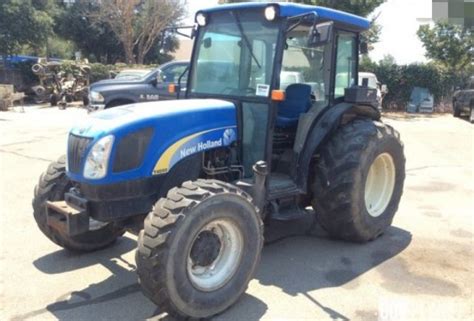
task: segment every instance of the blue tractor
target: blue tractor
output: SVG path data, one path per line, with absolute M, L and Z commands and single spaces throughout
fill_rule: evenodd
M 126 231 L 138 233 L 137 270 L 143 292 L 163 310 L 177 317 L 205 318 L 221 312 L 233 304 L 245 290 L 258 264 L 263 243 L 263 222 L 270 219 L 289 220 L 301 216 L 305 208 L 312 206 L 321 225 L 332 237 L 355 242 L 371 241 L 381 235 L 391 223 L 400 201 L 405 175 L 405 159 L 399 133 L 381 121 L 374 90 L 358 83 L 358 56 L 364 47 L 361 33 L 370 27 L 369 20 L 327 8 L 289 3 L 264 3 L 258 2 L 223 5 L 200 11 L 196 15 L 192 36 L 195 40 L 184 99 L 128 105 L 95 113 L 70 130 L 66 155 L 50 165 L 36 187 L 33 203 L 34 217 L 43 233 L 58 245 L 73 251 L 91 251 L 109 246 Z M 179 81 L 173 88 L 180 92 Z

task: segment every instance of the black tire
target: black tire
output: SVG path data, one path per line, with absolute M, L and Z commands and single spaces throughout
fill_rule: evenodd
M 42 174 L 34 190 L 34 197 L 32 202 L 34 213 L 34 217 L 40 229 L 51 241 L 64 248 L 73 251 L 92 251 L 104 248 L 114 243 L 116 239 L 124 233 L 123 229 L 116 228 L 113 224 L 109 224 L 97 230 L 87 232 L 78 236 L 70 237 L 47 225 L 45 203 L 47 200 L 52 201 L 64 200 L 64 193 L 68 191 L 72 186 L 71 182 L 66 175 L 65 166 L 65 156 L 61 156 L 59 160 L 50 164 L 46 172 Z
M 52 95 L 51 93 L 50 100 L 50 105 L 53 106 L 57 106 L 59 99 L 58 95 L 53 93 Z
M 312 187 L 313 195 L 312 205 L 316 212 L 316 216 L 321 225 L 332 237 L 355 242 L 366 242 L 374 239 L 381 235 L 391 223 L 396 212 L 402 195 L 405 175 L 405 160 L 402 143 L 397 133 L 391 126 L 378 122 L 365 119 L 354 121 L 340 128 L 322 148 L 315 171 Z M 393 191 L 386 199 L 388 203 L 385 208 L 381 207 L 378 216 L 370 215 L 366 205 L 365 196 L 366 179 L 372 164 L 378 156 L 388 154 L 391 158 L 395 172 L 393 176 L 394 180 Z
M 139 281 L 145 295 L 158 305 L 160 309 L 177 318 L 206 318 L 221 312 L 237 301 L 246 288 L 258 264 L 263 243 L 263 224 L 257 209 L 252 203 L 250 196 L 233 185 L 215 180 L 185 181 L 180 188 L 174 188 L 169 191 L 167 197 L 159 200 L 145 220 L 144 229 L 139 234 L 136 258 Z M 193 285 L 188 269 L 188 252 L 191 257 L 197 238 L 208 223 L 219 219 L 226 219 L 235 223 L 243 237 L 242 250 L 235 272 L 219 287 L 206 292 Z
M 461 112 L 459 108 L 458 107 L 456 102 L 453 102 L 453 116 L 457 118 L 461 116 Z

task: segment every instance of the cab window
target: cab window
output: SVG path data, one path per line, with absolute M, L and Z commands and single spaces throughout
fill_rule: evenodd
M 289 33 L 286 40 L 280 76 L 280 89 L 285 90 L 289 85 L 294 84 L 303 83 L 312 87 L 312 95 L 316 103 L 323 105 L 327 105 L 327 90 L 329 90 L 329 82 L 330 78 L 328 70 L 329 61 L 326 61 L 330 47 L 329 45 L 317 47 L 309 47 L 307 43 L 308 41 L 309 26 L 302 25 Z
M 335 82 L 335 98 L 338 98 L 344 96 L 344 89 L 352 86 L 356 84 L 356 78 L 355 80 L 356 70 L 356 35 L 351 33 L 339 32 L 337 36 L 337 50 Z

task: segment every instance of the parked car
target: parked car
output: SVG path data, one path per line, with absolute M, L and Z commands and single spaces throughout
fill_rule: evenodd
M 363 80 L 366 79 L 368 80 L 368 84 L 366 85 L 370 88 L 378 90 L 377 91 L 377 98 L 378 108 L 381 112 L 382 108 L 382 104 L 384 96 L 388 93 L 388 90 L 386 85 L 379 82 L 375 74 L 367 72 L 359 72 L 359 85 L 363 85 Z
M 138 79 L 119 79 L 103 80 L 90 85 L 88 111 L 95 111 L 122 105 L 140 102 L 162 100 L 176 99 L 177 93 L 172 94 L 168 92 L 168 88 L 169 84 L 177 82 L 182 75 L 181 82 L 184 89 L 187 81 L 187 69 L 190 62 L 184 61 L 174 61 L 164 64 Z
M 459 88 L 454 92 L 453 97 L 453 113 L 454 117 L 460 117 L 464 114 L 468 114 L 470 122 L 474 124 L 474 76 L 472 76 L 467 86 L 463 89 Z
M 434 97 L 427 88 L 414 87 L 411 94 L 410 99 L 407 106 L 406 111 L 410 113 L 432 113 L 434 109 Z

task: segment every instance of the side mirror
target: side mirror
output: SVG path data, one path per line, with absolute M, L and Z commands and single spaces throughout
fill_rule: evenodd
M 381 87 L 381 92 L 382 94 L 386 94 L 388 93 L 388 89 L 386 84 L 383 84 Z
M 308 47 L 316 47 L 323 46 L 327 44 L 331 41 L 333 32 L 333 27 L 334 23 L 331 21 L 332 22 L 327 22 L 315 25 L 313 25 L 310 29 L 308 37 Z
M 158 80 L 157 77 L 153 77 L 150 82 L 151 85 L 156 86 L 158 84 Z
M 209 48 L 212 46 L 212 38 L 208 37 L 204 39 L 203 42 L 204 48 L 208 49 Z

